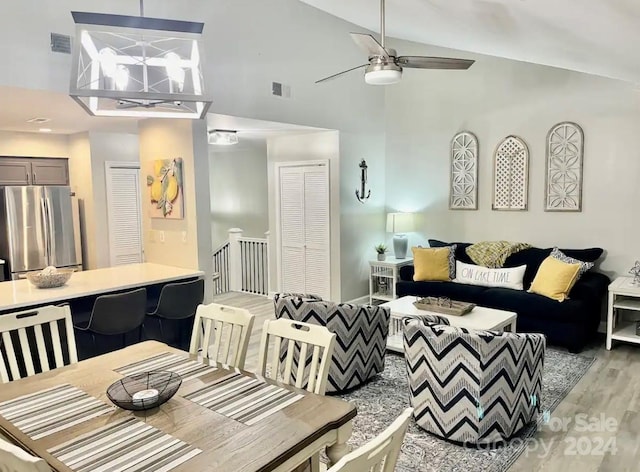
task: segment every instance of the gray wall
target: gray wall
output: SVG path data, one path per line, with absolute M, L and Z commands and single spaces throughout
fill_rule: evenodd
M 267 181 L 267 147 L 265 139 L 241 139 L 238 145 L 230 146 L 209 146 L 211 203 L 211 231 L 214 250 L 228 239 L 228 229 L 233 228 L 241 228 L 244 232 L 244 236 L 262 238 L 269 227 L 269 213 Z
M 412 243 L 421 243 L 428 237 L 468 241 L 504 239 L 528 242 L 538 246 L 585 247 L 599 246 L 607 251 L 601 268 L 610 273 L 624 274 L 640 254 L 640 244 L 635 236 L 640 230 L 637 206 L 640 196 L 637 180 L 640 175 L 640 149 L 635 142 L 640 123 L 640 93 L 626 83 L 548 67 L 483 56 L 478 56 L 403 42 L 394 44 L 404 54 L 417 54 L 474 57 L 478 62 L 466 72 L 408 71 L 400 84 L 386 89 L 386 172 L 387 204 L 390 210 L 418 211 L 421 216 L 419 232 L 412 235 Z M 583 211 L 579 213 L 544 212 L 546 136 L 550 128 L 561 121 L 574 121 L 583 128 L 585 136 Z M 499 141 L 511 134 L 523 137 L 530 150 L 529 189 L 529 210 L 521 212 L 491 211 L 493 154 Z M 479 211 L 448 210 L 450 140 L 461 130 L 471 130 L 479 139 Z

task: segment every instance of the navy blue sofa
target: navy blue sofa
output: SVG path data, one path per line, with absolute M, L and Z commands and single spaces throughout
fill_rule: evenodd
M 403 266 L 400 271 L 400 280 L 396 286 L 398 296 L 427 296 L 448 297 L 454 300 L 469 302 L 482 306 L 516 312 L 518 316 L 517 325 L 517 332 L 544 333 L 549 344 L 565 347 L 572 352 L 579 352 L 594 339 L 600 323 L 603 304 L 610 280 L 606 275 L 591 270 L 584 274 L 574 286 L 567 301 L 560 302 L 526 291 L 530 286 L 542 261 L 549 255 L 553 248 L 529 248 L 507 257 L 504 267 L 527 266 L 524 278 L 524 290 L 517 290 L 460 284 L 452 282 L 413 282 L 414 266 Z M 600 247 L 580 250 L 560 249 L 567 255 L 586 262 L 595 262 L 604 252 Z M 430 247 L 440 247 L 452 244 L 456 244 L 456 260 L 470 264 L 474 264 L 465 252 L 470 243 L 448 243 L 436 240 L 429 240 Z

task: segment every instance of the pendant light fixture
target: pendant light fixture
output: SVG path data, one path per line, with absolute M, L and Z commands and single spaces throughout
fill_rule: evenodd
M 76 25 L 76 39 L 74 46 L 70 88 L 70 95 L 90 114 L 96 116 L 122 116 L 201 119 L 205 116 L 212 102 L 205 94 L 203 72 L 201 38 L 204 24 L 191 22 L 144 17 L 144 0 L 140 0 L 140 17 L 82 12 L 71 12 Z

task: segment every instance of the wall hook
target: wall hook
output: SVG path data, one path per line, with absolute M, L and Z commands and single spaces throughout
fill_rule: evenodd
M 366 162 L 363 158 L 358 166 L 361 170 L 361 179 L 360 190 L 356 189 L 355 194 L 359 202 L 364 204 L 366 200 L 368 200 L 371 194 L 371 190 L 366 191 L 367 175 L 367 171 L 368 167 Z

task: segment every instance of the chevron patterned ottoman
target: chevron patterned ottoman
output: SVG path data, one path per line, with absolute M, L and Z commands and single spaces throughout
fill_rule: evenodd
M 355 388 L 384 370 L 384 359 L 390 319 L 390 309 L 372 306 L 345 304 L 339 304 L 327 301 L 322 301 L 320 297 L 303 294 L 275 294 L 274 301 L 276 318 L 285 318 L 324 326 L 337 336 L 326 391 L 328 393 L 336 393 Z M 295 366 L 298 361 L 296 349 Z
M 535 420 L 540 411 L 543 367 L 546 344 L 544 334 L 518 334 L 506 332 L 476 331 L 451 327 L 445 322 L 426 319 L 404 319 L 404 343 L 410 390 L 410 398 L 417 424 L 428 432 L 447 440 L 465 445 L 496 445 L 518 434 L 523 427 Z

